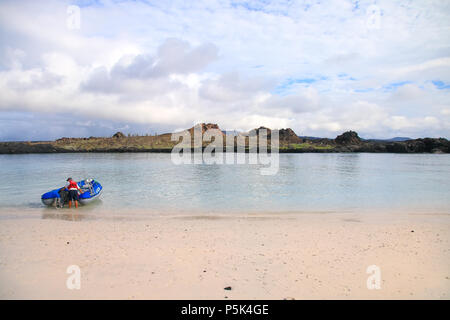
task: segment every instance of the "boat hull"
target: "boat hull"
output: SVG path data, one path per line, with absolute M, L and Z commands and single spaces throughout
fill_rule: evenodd
M 98 200 L 102 192 L 100 189 L 100 192 L 89 198 L 79 198 L 79 202 L 84 205 L 88 204 L 94 201 Z
M 47 199 L 41 199 L 42 203 L 47 206 L 51 206 L 54 205 L 54 204 L 56 200 L 56 198 L 49 198 Z
M 85 205 L 90 203 L 96 200 L 98 200 L 102 192 L 102 188 L 101 184 L 93 179 L 81 180 L 78 184 L 80 188 L 84 191 L 81 195 L 79 195 L 79 199 L 80 204 Z M 59 190 L 61 189 L 56 189 L 46 193 L 41 196 L 41 200 L 44 205 L 49 206 L 54 206 L 60 203 L 61 197 Z

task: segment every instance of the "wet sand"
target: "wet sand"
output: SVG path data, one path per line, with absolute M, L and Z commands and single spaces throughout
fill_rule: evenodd
M 17 218 L 12 215 L 0 221 L 0 299 L 294 299 L 450 299 L 450 213 L 431 214 L 364 214 L 348 213 L 213 215 L 158 216 L 139 219 L 91 219 L 81 213 L 78 219 L 72 220 L 75 209 Z M 69 265 L 78 265 L 81 272 L 80 289 L 69 290 L 65 284 L 69 276 L 66 272 Z M 379 266 L 381 273 L 380 289 L 368 289 L 367 280 L 370 275 L 366 272 L 369 265 Z

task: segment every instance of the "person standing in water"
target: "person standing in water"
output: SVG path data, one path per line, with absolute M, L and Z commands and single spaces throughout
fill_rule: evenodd
M 81 195 L 83 192 L 76 182 L 72 178 L 68 178 L 67 181 L 66 185 L 61 190 L 65 188 L 67 188 L 69 191 L 68 197 L 69 199 L 69 208 L 71 208 L 72 204 L 73 201 L 74 203 L 76 208 L 78 208 L 78 192 L 79 190 Z

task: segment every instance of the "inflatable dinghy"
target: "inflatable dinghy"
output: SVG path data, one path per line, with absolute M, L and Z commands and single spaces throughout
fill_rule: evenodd
M 86 180 L 79 181 L 78 185 L 83 192 L 79 197 L 79 202 L 82 204 L 87 204 L 99 198 L 102 191 L 102 187 L 101 184 L 93 179 L 84 179 Z M 57 205 L 57 207 L 61 207 L 67 202 L 66 199 L 62 199 L 60 192 L 59 193 L 60 188 L 48 192 L 42 195 L 41 198 L 43 204 L 49 206 Z M 64 191 L 68 191 L 66 188 Z

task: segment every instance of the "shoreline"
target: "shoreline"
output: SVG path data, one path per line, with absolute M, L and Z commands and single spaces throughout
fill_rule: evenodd
M 349 148 L 341 150 L 329 149 L 279 149 L 276 153 L 283 154 L 305 154 L 309 153 L 332 154 L 362 154 L 366 153 L 373 154 L 414 154 L 437 155 L 442 155 L 449 154 L 450 152 L 438 150 L 434 151 L 407 151 L 406 149 L 402 149 L 402 145 L 399 146 L 395 145 L 389 150 L 380 150 L 356 148 Z M 23 151 L 9 151 L 0 150 L 0 155 L 14 155 L 37 154 L 99 154 L 110 153 L 114 154 L 127 153 L 159 153 L 163 154 L 172 153 L 172 149 L 139 149 L 128 148 L 124 149 L 117 149 L 75 150 L 68 150 L 64 149 L 56 150 L 51 149 Z M 271 151 L 269 147 L 266 152 L 270 155 Z M 247 149 L 243 153 L 247 154 L 251 152 Z M 238 151 L 234 151 L 231 153 L 239 153 Z M 196 149 L 192 149 L 192 154 Z M 3 142 L 5 144 L 11 142 Z M 226 154 L 225 150 L 222 154 Z M 256 153 L 260 153 L 258 150 Z M 393 149 L 397 147 L 398 149 Z
M 169 219 L 178 218 L 218 219 L 259 218 L 276 219 L 285 217 L 308 216 L 313 218 L 318 216 L 333 217 L 342 217 L 356 215 L 364 217 L 370 221 L 375 219 L 380 221 L 396 219 L 408 216 L 422 216 L 428 219 L 433 219 L 439 217 L 450 217 L 450 209 L 439 207 L 427 207 L 417 208 L 401 207 L 388 209 L 384 207 L 375 207 L 370 209 L 362 208 L 352 208 L 331 210 L 326 208 L 320 209 L 304 209 L 300 210 L 288 209 L 278 210 L 268 209 L 264 210 L 238 209 L 217 210 L 198 209 L 187 209 L 183 210 L 171 208 L 154 208 L 150 209 L 137 207 L 133 208 L 122 207 L 114 208 L 102 207 L 101 203 L 97 204 L 90 204 L 86 206 L 80 206 L 78 209 L 65 207 L 61 208 L 49 207 L 36 203 L 35 206 L 25 207 L 20 206 L 16 207 L 6 207 L 0 208 L 0 221 L 9 220 L 25 219 L 38 220 L 44 219 L 69 220 L 71 216 L 78 215 L 82 220 L 111 221 L 115 220 L 134 221 L 144 221 L 159 218 Z
M 413 213 L 395 214 L 382 212 L 378 214 L 351 213 L 331 214 L 228 215 L 206 215 L 154 216 L 139 220 L 98 220 L 82 219 L 74 221 L 59 219 L 4 219 L 0 225 L 0 298 L 6 299 L 293 299 L 450 299 L 450 215 L 445 213 L 422 215 Z M 81 272 L 81 290 L 70 290 L 66 288 L 67 268 L 71 265 L 79 265 Z M 375 264 L 381 268 L 381 290 L 368 290 L 366 268 Z M 232 291 L 223 290 L 231 285 Z

